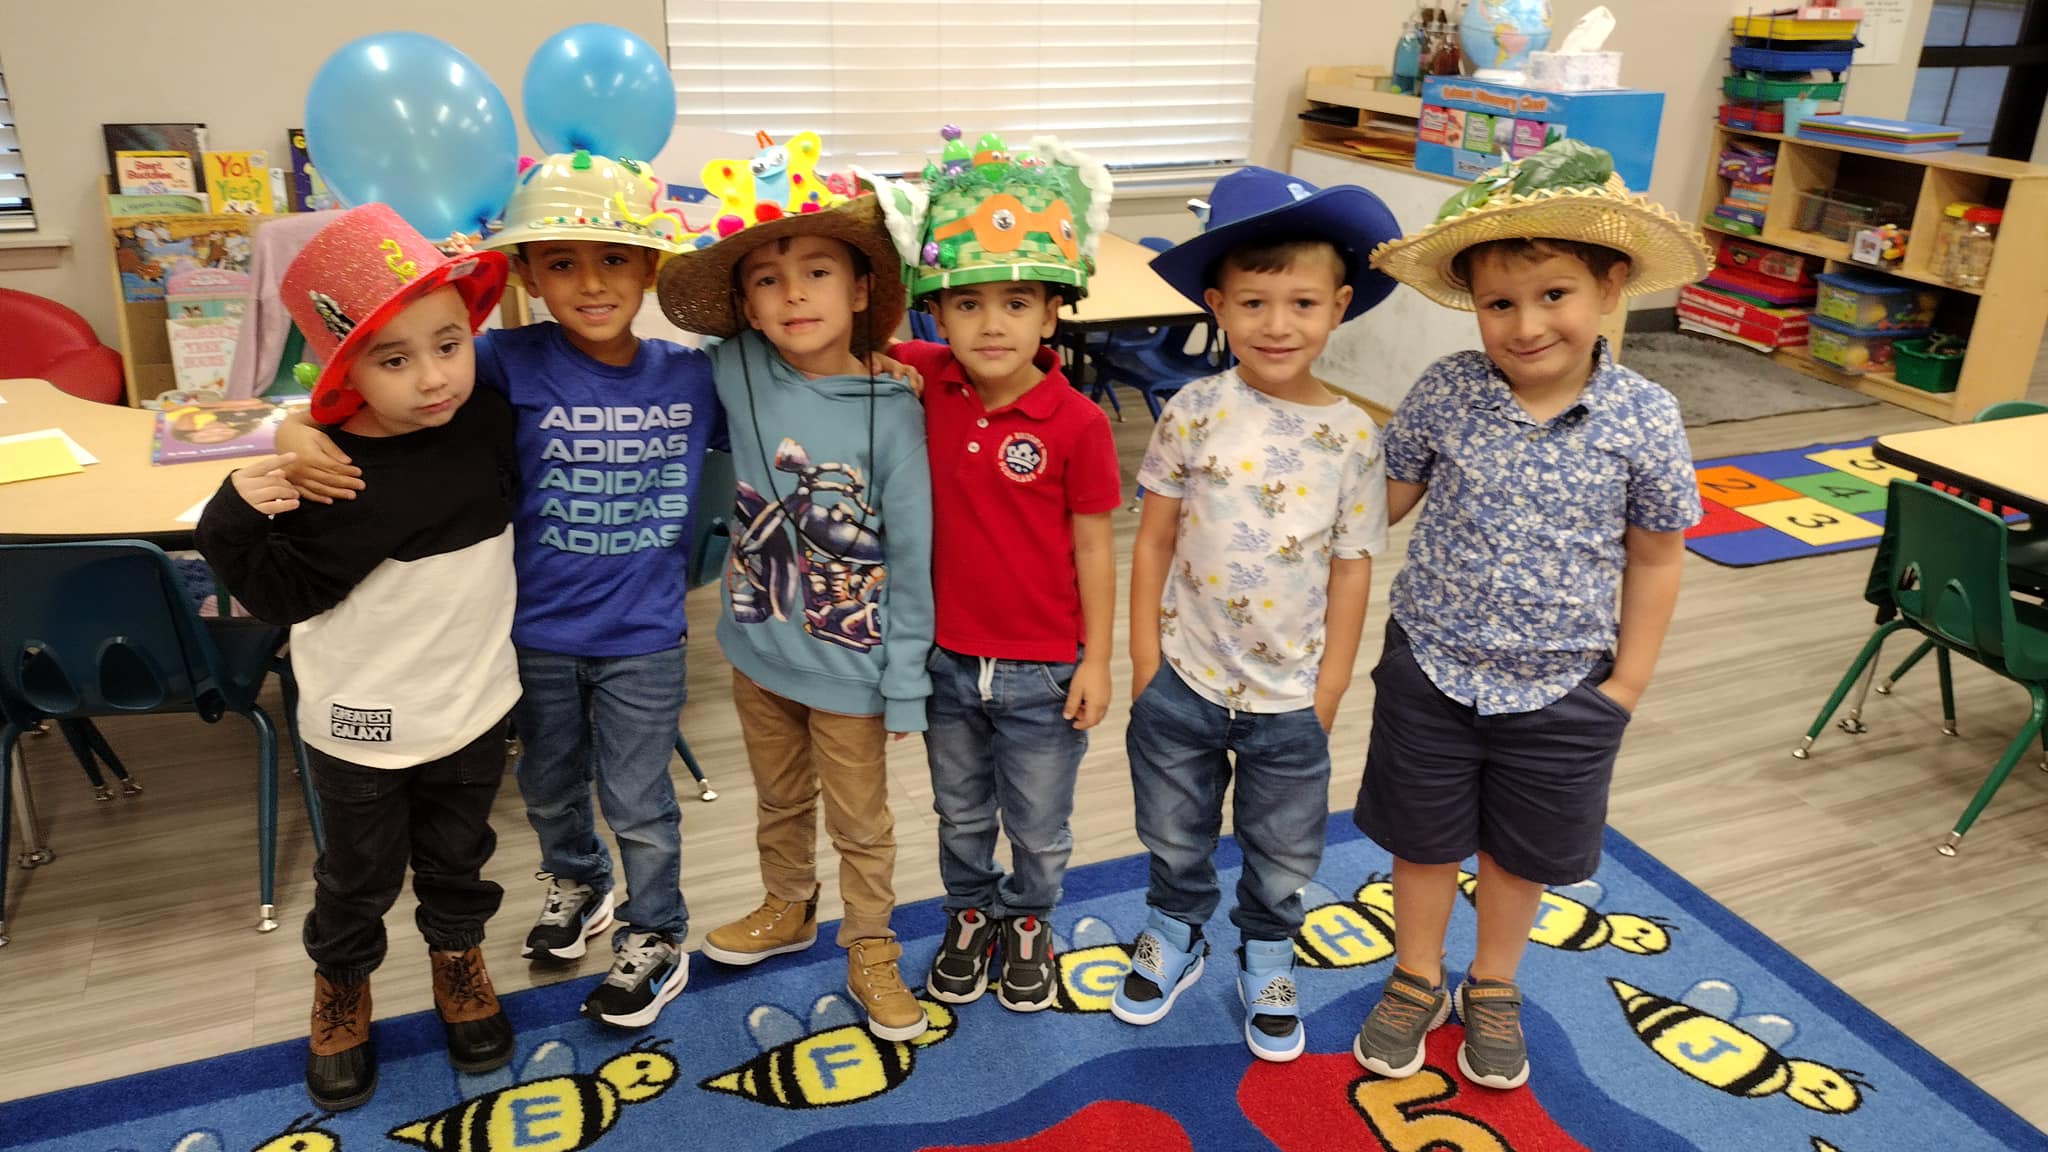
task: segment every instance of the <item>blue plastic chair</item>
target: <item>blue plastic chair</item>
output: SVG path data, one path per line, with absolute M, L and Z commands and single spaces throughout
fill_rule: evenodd
M 248 718 L 258 735 L 259 932 L 276 929 L 274 893 L 277 769 L 277 732 L 256 698 L 285 638 L 285 629 L 253 622 L 234 622 L 210 629 L 197 614 L 169 558 L 152 543 L 121 541 L 0 546 L 0 739 L 0 764 L 8 763 L 25 728 L 45 718 L 58 720 L 189 711 L 211 724 L 230 711 Z M 12 780 L 0 772 L 0 945 L 4 945 L 4 904 Z M 310 819 L 318 835 L 318 804 L 310 774 L 301 773 L 301 788 Z
M 695 520 L 687 580 L 690 589 L 721 579 L 729 550 L 731 533 L 729 519 L 735 500 L 736 478 L 730 453 L 712 450 L 706 452 L 698 489 L 698 515 Z M 675 747 L 678 754 L 699 785 L 701 802 L 714 801 L 719 795 L 711 785 L 679 727 Z M 932 323 L 930 315 L 912 311 L 913 330 L 921 314 L 927 324 Z
M 1207 330 L 1201 354 L 1186 351 L 1197 325 L 1187 324 L 1168 327 L 1119 330 L 1103 334 L 1088 345 L 1095 367 L 1089 394 L 1092 399 L 1108 398 L 1119 415 L 1121 411 L 1115 392 L 1116 384 L 1123 384 L 1138 392 L 1156 421 L 1166 400 L 1188 382 L 1216 373 L 1216 334 L 1213 324 L 1200 325 Z M 1161 237 L 1145 237 L 1139 243 L 1156 252 L 1164 252 L 1174 245 Z
M 908 312 L 910 328 L 914 339 L 929 342 L 942 342 L 934 317 L 928 312 L 919 307 L 914 307 Z

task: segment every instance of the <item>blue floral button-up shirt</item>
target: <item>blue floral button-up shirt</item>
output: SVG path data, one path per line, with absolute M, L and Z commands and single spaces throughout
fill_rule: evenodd
M 1442 692 L 1486 715 L 1535 711 L 1565 696 L 1615 646 L 1627 525 L 1658 532 L 1684 530 L 1699 521 L 1701 510 L 1690 452 L 1676 400 L 1662 388 L 1613 362 L 1604 338 L 1596 348 L 1597 367 L 1574 405 L 1540 425 L 1517 403 L 1505 378 L 1482 351 L 1461 352 L 1435 362 L 1405 397 L 1384 434 L 1388 478 L 1428 486 L 1405 564 L 1392 585 L 1392 615 L 1407 633 L 1419 665 Z

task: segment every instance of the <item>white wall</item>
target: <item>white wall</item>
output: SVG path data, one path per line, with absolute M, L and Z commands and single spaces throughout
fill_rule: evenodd
M 69 9 L 46 0 L 0 0 L 0 48 L 42 227 L 71 238 L 71 247 L 53 257 L 0 250 L 0 284 L 49 296 L 78 309 L 111 342 L 115 296 L 98 192 L 104 163 L 101 122 L 194 120 L 208 123 L 216 147 L 283 147 L 283 131 L 301 121 L 304 95 L 315 69 L 337 46 L 368 32 L 405 28 L 444 38 L 475 58 L 515 103 L 526 60 L 544 38 L 578 19 L 616 22 L 658 45 L 665 37 L 663 0 L 606 0 L 571 10 L 555 0 L 502 0 L 487 7 L 422 0 L 356 0 L 344 5 L 262 4 L 233 7 L 231 35 L 215 20 L 167 20 L 160 2 L 97 0 Z M 1612 47 L 1626 52 L 1624 82 L 1667 92 L 1652 195 L 1690 215 L 1706 170 L 1707 123 L 1717 103 L 1728 14 L 1752 7 L 1732 0 L 1606 0 L 1619 23 Z M 1253 159 L 1268 166 L 1285 168 L 1306 69 L 1313 65 L 1389 61 L 1399 26 L 1411 6 L 1406 0 L 1267 0 L 1261 31 Z M 1184 238 L 1196 228 L 1179 194 L 1122 197 L 1114 214 L 1118 233 Z M 1859 67 L 1849 88 L 1852 111 L 1902 116 L 1910 94 L 1913 66 Z M 1917 0 L 1903 60 L 1915 60 L 1931 0 Z M 1560 29 L 1593 7 L 1592 0 L 1559 0 L 1553 6 Z M 148 29 L 148 50 L 118 50 L 115 29 Z

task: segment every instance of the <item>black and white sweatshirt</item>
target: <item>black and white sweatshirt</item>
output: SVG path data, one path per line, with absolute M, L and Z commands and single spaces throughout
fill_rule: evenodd
M 447 756 L 476 739 L 506 715 L 521 694 L 511 632 L 516 600 L 510 521 L 514 492 L 513 416 L 504 397 L 479 387 L 446 425 L 388 438 L 361 437 L 330 428 L 333 441 L 362 469 L 365 487 L 353 501 L 304 502 L 294 511 L 271 518 L 255 510 L 234 490 L 231 476 L 208 504 L 197 526 L 197 547 L 233 593 L 258 619 L 291 627 L 292 662 L 300 693 L 299 724 L 305 742 L 339 759 L 373 768 L 403 768 Z

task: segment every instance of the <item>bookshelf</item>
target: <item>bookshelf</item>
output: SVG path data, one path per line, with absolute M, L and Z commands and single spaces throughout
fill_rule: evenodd
M 1968 342 L 1958 384 L 1954 393 L 1930 393 L 1902 384 L 1884 372 L 1849 374 L 1812 359 L 1803 347 L 1778 350 L 1772 357 L 1807 375 L 1949 422 L 1966 422 L 1988 404 L 2025 396 L 2048 316 L 2048 167 L 1951 151 L 1898 154 L 1773 133 L 1715 125 L 1699 215 L 1710 243 L 1722 234 L 1711 225 L 1713 208 L 1727 195 L 1729 182 L 1711 161 L 1732 141 L 1770 142 L 1779 152 L 1760 243 L 1825 259 L 1829 271 L 1875 271 L 1941 288 L 1943 294 L 1934 327 L 1964 336 Z M 1907 208 L 1910 237 L 1903 263 L 1882 270 L 1850 261 L 1850 243 L 1794 229 L 1805 193 L 1817 190 L 1845 190 L 1892 200 Z M 2000 206 L 2006 211 L 1988 276 L 1981 290 L 1954 286 L 1935 274 L 1928 263 L 1944 208 L 1956 200 Z

